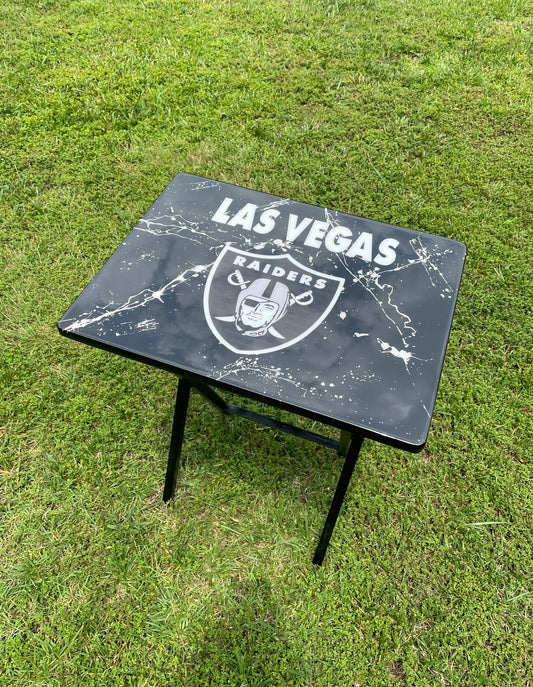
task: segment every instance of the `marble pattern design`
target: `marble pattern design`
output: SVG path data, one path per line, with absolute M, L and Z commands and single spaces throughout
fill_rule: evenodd
M 322 208 L 183 173 L 177 175 L 59 322 L 60 333 L 209 381 L 214 380 L 237 390 L 248 390 L 273 403 L 280 402 L 322 417 L 327 421 L 360 429 L 411 450 L 421 448 L 427 437 L 466 252 L 460 242 Z

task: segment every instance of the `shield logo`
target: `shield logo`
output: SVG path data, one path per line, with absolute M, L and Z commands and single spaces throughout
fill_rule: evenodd
M 344 285 L 344 279 L 316 271 L 298 262 L 290 254 L 274 255 L 262 255 L 246 252 L 226 245 L 213 265 L 206 282 L 204 293 L 204 313 L 210 329 L 220 343 L 235 353 L 248 354 L 268 353 L 291 346 L 303 339 L 324 321 L 339 297 Z

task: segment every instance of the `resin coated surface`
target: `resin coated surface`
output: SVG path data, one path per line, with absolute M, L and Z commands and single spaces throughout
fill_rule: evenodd
M 422 446 L 427 437 L 466 252 L 461 242 L 394 226 L 183 173 L 177 175 L 59 322 L 60 333 L 206 381 L 261 396 L 267 401 L 306 412 L 411 450 Z

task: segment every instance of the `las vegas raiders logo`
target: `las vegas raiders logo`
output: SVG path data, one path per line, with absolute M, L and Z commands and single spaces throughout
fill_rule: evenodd
M 267 353 L 288 347 L 303 339 L 322 323 L 336 303 L 344 284 L 344 279 L 322 273 L 301 264 L 288 254 L 269 256 L 246 252 L 226 245 L 215 262 L 207 279 L 204 294 L 204 312 L 209 327 L 220 343 L 236 353 L 249 354 Z

